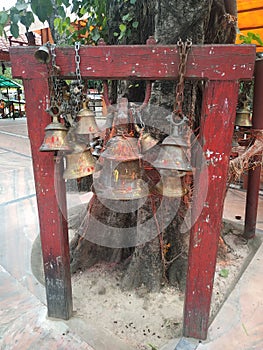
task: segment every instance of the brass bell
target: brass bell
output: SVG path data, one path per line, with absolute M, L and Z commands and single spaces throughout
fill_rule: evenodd
M 88 101 L 84 101 L 83 103 L 83 107 L 79 112 L 77 115 L 77 120 L 76 118 L 77 123 L 76 134 L 93 134 L 98 133 L 99 129 L 96 122 L 94 112 L 90 110 L 87 106 Z
M 143 129 L 139 128 L 139 127 L 136 123 L 135 125 L 135 129 L 140 135 L 140 139 L 139 137 L 141 148 L 142 153 L 144 153 L 156 145 L 159 141 L 151 136 L 151 134 L 147 132 L 145 133 L 144 134 Z
M 107 142 L 105 150 L 100 155 L 100 160 L 98 164 L 98 171 L 93 174 L 93 181 L 95 193 L 102 198 L 117 200 L 130 200 L 143 198 L 148 195 L 148 185 L 142 179 L 142 175 L 143 169 L 140 165 L 140 158 L 143 156 L 139 153 L 138 140 L 133 137 L 121 135 L 116 135 Z
M 65 126 L 59 122 L 58 117 L 54 117 L 52 123 L 46 126 L 45 131 L 45 135 L 43 143 L 40 148 L 39 150 L 43 152 L 46 151 L 69 151 L 70 149 L 66 138 L 68 130 Z
M 95 169 L 95 160 L 92 155 L 89 148 L 84 144 L 75 142 L 73 146 L 72 152 L 66 155 L 66 168 L 64 172 L 63 177 L 65 179 L 75 179 L 87 176 L 93 173 Z
M 162 169 L 168 169 L 182 171 L 188 172 L 193 170 L 188 159 L 186 155 L 186 150 L 188 146 L 184 139 L 180 136 L 176 137 L 172 135 L 165 138 L 160 147 L 161 147 L 159 154 L 156 160 L 152 164 L 155 168 Z
M 40 63 L 44 63 L 46 64 L 50 62 L 50 53 L 48 47 L 46 45 L 42 45 L 35 51 L 34 56 Z
M 158 182 L 155 188 L 159 193 L 166 197 L 176 198 L 184 196 L 187 192 L 187 189 L 182 187 L 181 177 L 182 177 L 186 174 L 183 172 L 179 172 L 175 170 L 163 170 L 165 169 L 159 171 L 162 176 L 162 181 Z
M 236 112 L 236 117 L 235 124 L 236 126 L 245 127 L 251 127 L 252 125 L 251 117 L 251 113 L 248 107 L 246 102 L 243 103 L 243 108 L 238 109 Z
M 101 156 L 108 159 L 125 162 L 141 158 L 142 156 L 139 151 L 138 143 L 137 139 L 133 137 L 120 135 L 116 135 L 108 141 L 106 145 L 106 149 L 102 152 Z
M 123 162 L 119 162 L 114 160 L 105 158 L 102 164 L 100 164 L 99 171 L 93 174 L 93 188 L 97 195 L 101 198 L 115 200 L 131 200 L 140 199 L 145 197 L 149 194 L 147 183 L 142 180 L 142 170 L 140 166 L 139 159 L 128 161 Z

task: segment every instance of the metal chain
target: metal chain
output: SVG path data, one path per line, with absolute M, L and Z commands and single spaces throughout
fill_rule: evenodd
M 188 39 L 184 43 L 180 38 L 177 44 L 179 55 L 180 60 L 178 70 L 178 83 L 176 87 L 175 96 L 175 101 L 173 113 L 173 123 L 174 121 L 175 123 L 177 118 L 183 119 L 183 112 L 184 90 L 184 83 L 187 64 L 188 55 L 191 47 L 192 45 L 192 41 Z
M 80 69 L 80 59 L 81 59 L 79 54 L 80 46 L 80 42 L 75 42 L 75 55 L 76 71 L 76 75 L 78 83 L 81 85 L 82 81 Z
M 50 99 L 51 107 L 55 105 L 56 106 L 57 106 L 61 105 L 62 101 L 61 82 L 56 76 L 59 70 L 59 68 L 56 64 L 56 56 L 55 49 L 56 45 L 54 44 L 50 44 L 51 60 L 51 70 L 50 74 L 51 84 L 51 94 Z
M 73 118 L 75 119 L 81 107 L 81 103 L 83 100 L 83 89 L 84 87 L 82 83 L 82 79 L 81 75 L 80 66 L 81 58 L 79 53 L 80 47 L 80 42 L 75 42 L 75 62 L 76 66 L 75 73 L 76 71 L 77 84 L 74 86 L 72 86 L 71 96 L 72 100 L 71 104 L 72 106 L 72 110 Z

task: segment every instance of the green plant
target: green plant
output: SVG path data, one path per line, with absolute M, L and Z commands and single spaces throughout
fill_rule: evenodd
M 247 35 L 240 34 L 239 37 L 241 43 L 246 44 L 253 44 L 253 40 L 255 42 L 261 46 L 263 46 L 263 42 L 259 34 L 258 34 L 251 32 L 247 32 Z
M 227 269 L 222 269 L 219 273 L 220 277 L 227 278 L 229 274 L 229 270 Z

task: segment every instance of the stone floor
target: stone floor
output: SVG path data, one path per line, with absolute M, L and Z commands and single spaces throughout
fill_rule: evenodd
M 116 346 L 110 335 L 101 337 L 101 333 L 91 325 L 87 325 L 75 317 L 68 321 L 60 321 L 46 318 L 45 289 L 36 279 L 32 273 L 31 262 L 31 254 L 32 246 L 39 232 L 39 226 L 30 152 L 25 120 L 15 120 L 11 126 L 6 121 L 2 120 L 0 126 L 0 216 L 1 220 L 0 243 L 0 350 L 51 350 L 55 349 L 68 350 L 80 349 L 95 350 L 129 350 L 125 345 Z M 162 348 L 166 350 L 197 349 L 222 350 L 263 350 L 263 285 L 262 281 L 263 271 L 263 246 L 260 247 L 229 297 L 210 326 L 207 340 L 201 343 L 195 340 L 187 339 L 176 340 Z M 245 191 L 230 189 L 225 202 L 224 218 L 242 224 L 244 217 Z M 263 231 L 263 199 L 261 195 L 259 201 L 258 222 L 257 227 L 259 236 Z M 85 202 L 88 198 L 84 195 L 79 199 Z M 241 220 L 236 220 L 235 216 L 241 216 Z

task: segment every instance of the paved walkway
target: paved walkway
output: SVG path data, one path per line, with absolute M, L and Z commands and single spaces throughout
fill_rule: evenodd
M 32 246 L 39 232 L 36 201 L 29 144 L 27 136 L 25 120 L 15 120 L 11 126 L 1 120 L 0 127 L 0 214 L 1 220 L 0 243 L 0 350 L 51 350 L 55 349 L 68 350 L 80 349 L 95 350 L 129 350 L 128 346 L 115 343 L 113 337 L 104 334 L 102 338 L 100 331 L 86 324 L 74 317 L 68 322 L 48 319 L 46 315 L 45 296 L 45 288 L 35 279 L 31 269 L 31 254 Z M 177 346 L 177 339 L 162 348 L 166 350 L 197 349 L 204 350 L 263 350 L 263 344 L 263 246 L 261 246 L 227 300 L 210 326 L 207 341 L 199 344 L 196 340 L 182 339 Z M 226 200 L 224 216 L 228 219 L 242 224 L 244 216 L 245 191 L 230 190 Z M 260 196 L 258 219 L 258 229 L 263 231 L 263 198 Z M 236 220 L 235 216 L 241 216 L 241 220 Z M 21 135 L 19 138 L 11 134 Z

